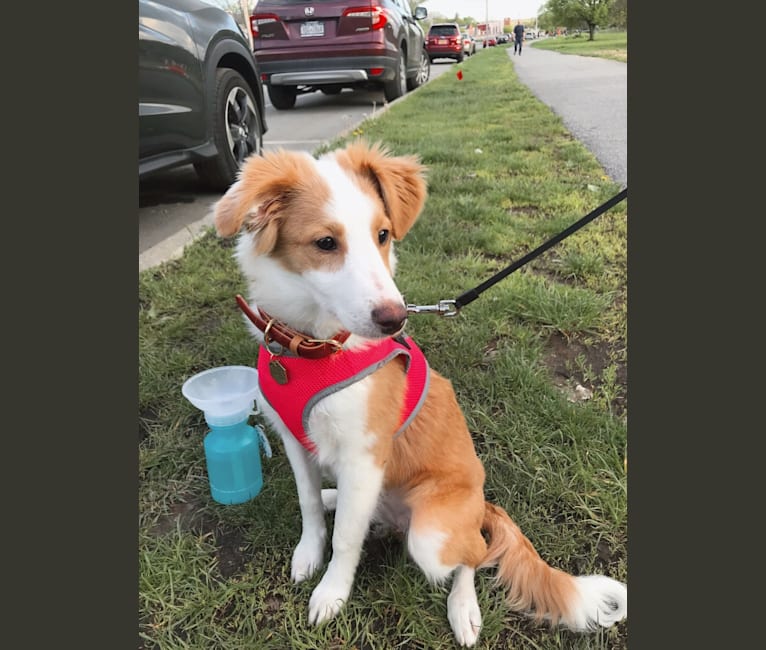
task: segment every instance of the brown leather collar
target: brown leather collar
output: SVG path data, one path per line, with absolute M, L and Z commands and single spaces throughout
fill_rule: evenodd
M 286 325 L 277 321 L 265 312 L 259 308 L 257 313 L 251 309 L 241 295 L 237 294 L 236 300 L 239 307 L 247 317 L 258 329 L 264 333 L 264 341 L 267 347 L 269 343 L 274 342 L 280 345 L 285 349 L 300 357 L 314 359 L 321 358 L 340 351 L 344 342 L 349 338 L 350 332 L 343 330 L 330 339 L 315 339 L 307 337 Z

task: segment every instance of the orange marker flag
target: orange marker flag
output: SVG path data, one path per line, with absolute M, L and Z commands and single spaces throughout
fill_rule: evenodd
M 458 80 L 462 80 L 463 79 L 463 75 L 462 70 L 459 69 L 457 72 L 457 76 Z

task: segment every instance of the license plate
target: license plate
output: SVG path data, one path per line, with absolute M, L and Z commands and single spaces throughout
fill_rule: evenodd
M 439 45 L 446 45 L 448 41 L 445 39 L 439 39 L 438 42 Z
M 300 37 L 311 37 L 324 36 L 324 23 L 319 21 L 309 21 L 301 24 L 300 29 Z

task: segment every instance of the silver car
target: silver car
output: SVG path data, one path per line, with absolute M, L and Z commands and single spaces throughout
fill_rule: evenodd
M 463 47 L 463 51 L 465 56 L 470 56 L 476 53 L 476 42 L 474 38 L 467 33 L 463 32 L 461 36 Z

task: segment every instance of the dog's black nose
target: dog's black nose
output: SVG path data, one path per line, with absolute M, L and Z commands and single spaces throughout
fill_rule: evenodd
M 379 326 L 383 334 L 390 335 L 394 334 L 400 331 L 403 327 L 407 318 L 407 312 L 405 304 L 389 302 L 391 303 L 385 303 L 374 308 L 370 314 L 374 323 Z

